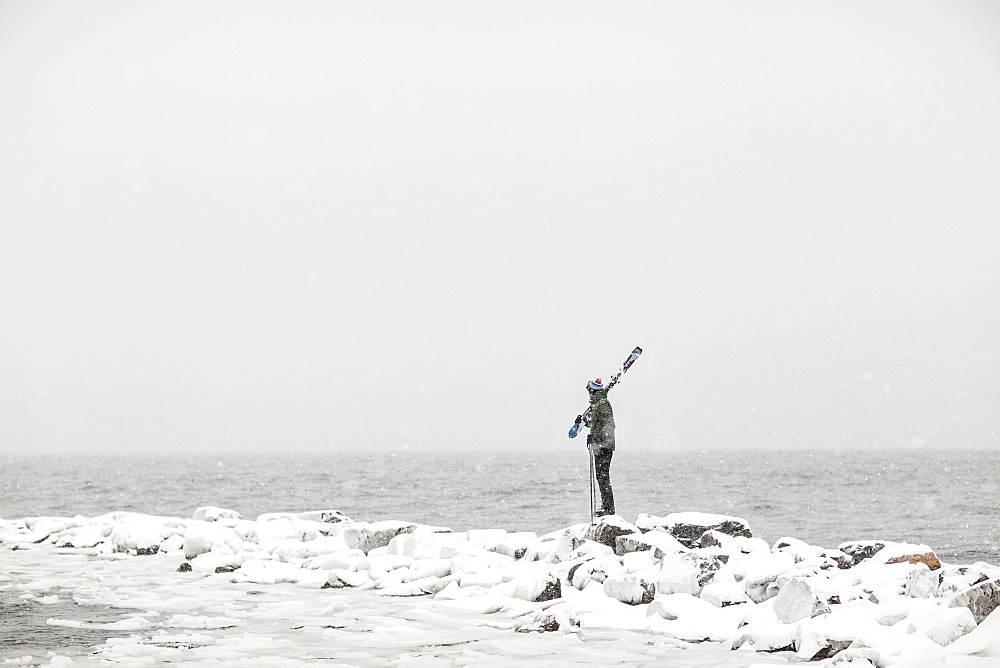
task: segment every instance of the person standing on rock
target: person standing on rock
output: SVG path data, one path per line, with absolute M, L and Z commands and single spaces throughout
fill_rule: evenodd
M 601 377 L 588 382 L 586 387 L 590 397 L 591 410 L 587 411 L 587 417 L 578 416 L 576 423 L 583 422 L 590 430 L 587 439 L 587 445 L 591 452 L 594 460 L 595 475 L 600 491 L 602 506 L 595 512 L 595 516 L 615 515 L 615 505 L 610 476 L 610 466 L 615 447 L 615 424 L 612 407 L 608 399 L 608 388 L 604 386 Z

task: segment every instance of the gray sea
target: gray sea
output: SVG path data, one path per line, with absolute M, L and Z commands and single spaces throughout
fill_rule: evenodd
M 507 451 L 448 453 L 412 451 L 338 454 L 172 457 L 0 456 L 0 517 L 96 515 L 121 509 L 165 516 L 190 517 L 197 506 L 212 505 L 236 510 L 249 520 L 264 512 L 338 509 L 354 520 L 400 519 L 454 529 L 498 528 L 545 533 L 590 520 L 589 458 L 584 448 L 572 451 L 515 452 Z M 611 468 L 618 514 L 631 522 L 640 513 L 663 515 L 674 512 L 695 511 L 733 515 L 747 519 L 755 535 L 772 543 L 785 535 L 828 548 L 849 540 L 880 539 L 928 544 L 947 562 L 1000 564 L 1000 458 L 991 450 L 653 452 L 618 449 Z

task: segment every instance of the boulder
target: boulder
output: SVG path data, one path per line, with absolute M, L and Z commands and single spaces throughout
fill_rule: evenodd
M 778 578 L 795 568 L 794 555 L 786 553 L 766 553 L 756 552 L 749 554 L 734 572 L 736 579 L 741 581 L 748 596 L 754 603 L 761 603 L 777 595 L 780 588 L 777 583 Z
M 943 608 L 939 607 L 927 612 L 914 615 L 909 618 L 908 633 L 920 632 L 939 645 L 946 646 L 976 628 L 977 623 L 970 609 L 966 607 Z
M 413 533 L 417 526 L 412 523 L 388 520 L 373 523 L 361 522 L 352 524 L 344 530 L 343 537 L 348 547 L 352 549 L 359 549 L 367 553 L 373 549 L 387 547 L 392 539 L 402 533 Z
M 721 608 L 748 603 L 749 600 L 740 584 L 733 582 L 711 582 L 703 587 L 700 597 L 715 606 Z
M 689 594 L 693 596 L 700 596 L 703 587 L 710 582 L 723 563 L 717 556 L 686 552 L 664 555 L 661 559 L 661 569 L 656 581 L 657 591 L 664 594 Z
M 368 571 L 359 572 L 340 569 L 335 569 L 330 571 L 328 578 L 328 587 L 336 588 L 351 587 L 361 587 L 372 584 Z
M 699 546 L 702 536 L 709 531 L 717 531 L 728 536 L 752 538 L 752 532 L 746 520 L 730 516 L 697 512 L 672 513 L 662 518 L 649 515 L 641 515 L 637 518 L 636 525 L 641 531 L 650 531 L 656 528 L 663 529 L 672 535 L 686 547 L 695 548 Z
M 939 595 L 949 597 L 980 583 L 995 578 L 1000 578 L 1000 567 L 993 566 L 982 562 L 969 566 L 961 566 L 944 568 L 940 574 Z
M 834 615 L 826 614 L 818 617 L 802 621 L 797 627 L 795 647 L 797 656 L 802 660 L 811 661 L 818 661 L 830 658 L 851 646 L 863 631 L 857 620 L 848 615 Z
M 571 530 L 565 530 L 557 541 L 549 554 L 544 560 L 549 563 L 559 563 L 567 559 L 570 554 L 579 547 L 581 541 L 575 536 Z
M 842 544 L 838 546 L 838 550 L 846 555 L 850 561 L 847 567 L 859 564 L 863 560 L 870 558 L 883 549 L 887 544 L 883 541 L 855 541 Z
M 740 628 L 738 634 L 734 640 L 732 647 L 735 651 L 747 645 L 756 652 L 776 652 L 795 651 L 795 644 L 797 632 L 797 626 L 771 621 L 763 621 L 748 624 Z
M 949 607 L 966 607 L 971 611 L 977 624 L 981 623 L 996 609 L 1000 606 L 1000 580 L 993 579 L 982 582 L 954 595 L 949 602 Z
M 200 555 L 211 551 L 212 547 L 212 543 L 207 537 L 200 535 L 195 535 L 184 538 L 183 548 L 185 559 L 190 560 Z
M 621 556 L 629 553 L 652 550 L 657 558 L 661 558 L 663 554 L 683 552 L 689 549 L 680 543 L 676 538 L 662 530 L 653 530 L 645 533 L 629 533 L 621 535 L 616 538 L 614 547 L 615 553 Z
M 298 519 L 331 524 L 335 524 L 343 522 L 350 522 L 351 520 L 338 510 L 327 509 L 329 510 L 308 511 L 295 515 Z
M 241 515 L 236 511 L 221 508 L 213 506 L 206 506 L 197 508 L 192 516 L 194 520 L 213 522 L 223 519 L 228 520 L 238 520 L 242 519 Z
M 655 584 L 635 574 L 609 576 L 603 583 L 604 593 L 608 596 L 630 605 L 648 604 L 652 602 L 655 594 L 656 588 Z
M 530 619 L 524 620 L 515 624 L 514 630 L 521 633 L 538 632 L 570 631 L 580 627 L 580 623 L 576 616 L 575 610 L 570 606 L 563 604 L 557 604 L 549 608 L 537 613 Z
M 519 576 L 508 582 L 493 587 L 493 592 L 506 596 L 532 602 L 541 602 L 560 598 L 562 594 L 560 580 L 547 572 L 537 572 Z
M 908 578 L 904 586 L 904 594 L 909 597 L 914 598 L 930 598 L 938 596 L 940 582 L 939 575 L 931 571 L 929 567 L 916 568 L 909 573 Z
M 147 555 L 156 554 L 162 541 L 170 536 L 183 533 L 184 529 L 183 525 L 178 521 L 168 518 L 155 517 L 136 513 L 124 517 L 114 523 L 110 536 L 110 541 L 115 552 L 124 552 L 136 555 Z
M 822 597 L 814 588 L 808 579 L 800 578 L 792 578 L 782 586 L 774 600 L 773 607 L 774 612 L 779 621 L 786 624 L 790 624 L 828 612 L 830 608 Z
M 624 520 L 617 516 L 606 516 L 601 518 L 598 524 L 594 527 L 593 540 L 599 543 L 615 549 L 617 539 L 621 536 L 641 533 L 638 527 Z

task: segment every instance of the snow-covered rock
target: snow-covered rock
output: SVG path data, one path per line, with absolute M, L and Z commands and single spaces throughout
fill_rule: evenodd
M 734 582 L 711 582 L 704 587 L 701 592 L 700 598 L 720 608 L 748 603 L 749 600 L 742 586 Z
M 654 583 L 634 574 L 621 574 L 607 577 L 603 583 L 603 590 L 606 595 L 629 605 L 650 604 L 654 597 L 656 588 Z
M 613 547 L 617 555 L 623 555 L 627 553 L 653 550 L 658 551 L 657 557 L 670 553 L 684 552 L 689 549 L 679 542 L 676 538 L 662 530 L 652 530 L 645 533 L 627 533 L 616 537 Z
M 908 632 L 919 631 L 936 643 L 943 646 L 950 644 L 976 627 L 976 622 L 971 610 L 965 607 L 944 608 L 938 607 L 909 617 Z
M 947 605 L 954 607 L 962 606 L 970 609 L 977 623 L 980 623 L 995 611 L 1000 605 L 1000 580 L 994 579 L 981 582 L 952 596 Z
M 750 538 L 754 535 L 745 519 L 725 515 L 697 512 L 671 513 L 663 518 L 645 514 L 639 516 L 636 521 L 636 526 L 644 531 L 660 528 L 671 534 L 687 547 L 692 548 L 698 547 L 702 537 L 707 531 L 716 531 L 734 537 L 738 536 Z
M 239 520 L 243 517 L 236 511 L 221 508 L 213 506 L 204 506 L 196 509 L 193 514 L 192 518 L 199 521 L 212 522 L 223 520 Z
M 597 542 L 615 549 L 617 539 L 621 536 L 641 533 L 637 526 L 624 520 L 618 516 L 605 516 L 600 519 L 598 523 L 594 528 L 593 540 Z
M 783 585 L 774 599 L 773 608 L 776 616 L 781 623 L 790 624 L 830 611 L 829 606 L 808 578 L 792 578 Z
M 392 520 L 386 520 L 372 523 L 362 522 L 352 524 L 346 528 L 343 534 L 344 540 L 350 548 L 362 550 L 366 553 L 375 548 L 386 547 L 393 538 L 402 533 L 411 533 L 415 530 L 417 525 L 411 523 Z

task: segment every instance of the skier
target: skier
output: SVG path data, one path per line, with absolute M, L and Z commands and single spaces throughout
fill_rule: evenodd
M 615 425 L 612 407 L 607 397 L 610 387 L 606 389 L 600 377 L 587 383 L 587 390 L 590 396 L 591 409 L 586 420 L 583 415 L 577 416 L 575 423 L 585 422 L 590 431 L 587 438 L 587 445 L 594 459 L 595 475 L 601 493 L 602 507 L 595 512 L 595 516 L 615 515 L 615 506 L 610 477 L 610 466 L 615 447 Z

